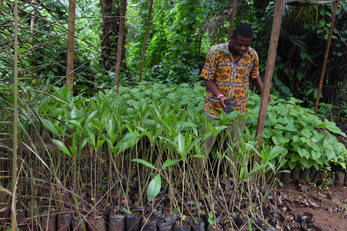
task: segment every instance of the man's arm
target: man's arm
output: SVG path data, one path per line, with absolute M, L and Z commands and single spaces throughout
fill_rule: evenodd
M 264 86 L 262 81 L 259 75 L 257 78 L 253 79 L 253 81 L 255 85 L 260 92 L 260 95 L 264 94 L 263 93 L 263 88 Z M 269 95 L 268 103 L 269 102 L 271 102 L 271 95 Z
M 259 75 L 257 78 L 253 79 L 253 81 L 255 85 L 260 92 L 261 95 L 263 91 L 263 83 Z
M 214 80 L 204 80 L 206 88 L 213 93 L 213 94 L 217 96 L 222 94 L 221 91 L 216 84 Z M 227 107 L 226 106 L 224 102 L 226 99 L 226 97 L 224 95 L 218 98 L 223 108 Z

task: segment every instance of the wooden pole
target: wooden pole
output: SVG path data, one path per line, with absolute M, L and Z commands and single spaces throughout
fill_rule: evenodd
M 273 20 L 271 36 L 269 48 L 265 74 L 264 81 L 264 85 L 261 100 L 260 110 L 259 113 L 257 129 L 256 134 L 258 144 L 262 144 L 262 132 L 263 134 L 266 119 L 268 100 L 270 96 L 270 87 L 273 75 L 276 57 L 278 41 L 280 33 L 282 18 L 282 14 L 284 7 L 284 0 L 277 0 L 276 3 L 274 18 Z
M 12 191 L 11 214 L 11 231 L 17 231 L 17 221 L 16 217 L 17 213 L 16 208 L 17 197 L 16 199 L 17 181 L 17 163 L 18 141 L 18 125 L 19 121 L 18 98 L 18 52 L 19 48 L 18 37 L 19 26 L 18 11 L 18 4 L 17 0 L 15 0 L 14 9 L 14 42 L 13 47 L 14 51 L 13 62 L 14 66 L 13 73 L 14 71 L 13 90 L 14 103 L 13 110 L 13 144 L 12 167 Z
M 232 9 L 232 13 L 230 19 L 229 34 L 229 39 L 231 38 L 233 30 L 233 27 L 237 11 L 238 7 L 237 4 L 238 6 L 238 0 L 233 0 Z
M 333 31 L 335 22 L 337 7 L 339 1 L 338 0 L 333 2 L 333 13 L 331 21 L 331 27 L 330 25 L 329 35 L 326 47 L 325 54 L 323 62 L 322 70 L 320 78 L 319 87 L 318 85 L 317 95 L 314 108 L 315 114 L 316 112 L 317 114 L 319 105 L 321 93 L 322 91 L 323 85 L 326 69 L 331 44 L 332 36 Z
M 147 24 L 146 29 L 144 43 L 142 53 L 140 68 L 139 78 L 138 80 L 140 83 L 142 79 L 143 69 L 145 58 L 146 48 L 147 44 L 148 36 L 150 25 L 151 16 L 152 12 L 153 0 L 150 0 L 149 12 L 147 20 Z
M 69 0 L 69 6 L 68 25 L 68 36 L 67 55 L 67 84 L 71 89 L 72 92 L 73 88 L 73 81 L 74 75 L 73 77 L 74 67 L 74 48 L 75 28 L 75 18 L 76 4 L 76 0 Z
M 34 10 L 33 10 L 30 16 L 30 32 L 31 34 L 34 32 L 35 14 L 34 16 L 35 12 Z M 32 0 L 31 3 L 33 8 L 37 7 L 36 6 L 36 0 Z M 32 37 L 31 38 L 32 40 Z
M 116 69 L 115 74 L 115 92 L 118 92 L 119 88 L 120 76 L 121 63 L 123 54 L 124 47 L 125 27 L 125 17 L 126 13 L 127 1 L 126 0 L 122 0 L 120 12 L 120 16 L 119 33 L 117 49 Z

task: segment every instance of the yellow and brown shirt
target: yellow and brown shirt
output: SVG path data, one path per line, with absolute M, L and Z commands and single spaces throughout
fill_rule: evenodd
M 256 51 L 250 47 L 242 56 L 238 62 L 234 62 L 232 55 L 229 51 L 228 47 L 228 43 L 224 43 L 212 47 L 208 53 L 204 67 L 201 72 L 201 78 L 208 80 L 214 80 L 217 86 L 218 86 L 222 93 L 228 99 L 232 98 L 236 103 L 235 109 L 243 113 L 248 110 L 248 101 L 249 79 L 256 79 L 259 75 L 259 59 Z M 219 113 L 221 112 L 222 108 L 216 96 L 207 89 L 207 96 L 205 100 L 204 111 L 209 112 L 210 116 L 216 118 Z

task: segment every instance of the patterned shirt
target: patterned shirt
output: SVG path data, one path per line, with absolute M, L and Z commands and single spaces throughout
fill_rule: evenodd
M 229 51 L 228 47 L 228 43 L 224 43 L 212 47 L 208 53 L 204 67 L 201 72 L 201 78 L 208 80 L 214 80 L 224 96 L 228 99 L 232 98 L 236 103 L 235 109 L 243 113 L 248 110 L 248 101 L 249 79 L 256 79 L 259 75 L 259 59 L 256 51 L 251 47 L 243 54 L 238 62 L 234 62 L 232 55 Z M 205 100 L 204 111 L 209 113 L 211 117 L 218 118 L 217 116 L 222 110 L 221 104 L 215 95 L 207 89 L 207 96 Z

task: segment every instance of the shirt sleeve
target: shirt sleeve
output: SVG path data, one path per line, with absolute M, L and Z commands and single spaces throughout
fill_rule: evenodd
M 217 56 L 215 52 L 209 52 L 209 54 L 207 55 L 205 63 L 200 75 L 200 77 L 206 80 L 215 80 L 215 75 L 217 71 Z
M 251 69 L 250 75 L 251 79 L 254 79 L 260 76 L 259 67 L 259 58 L 257 53 L 254 49 L 253 52 L 254 50 L 253 55 L 254 53 L 253 61 L 253 65 Z

